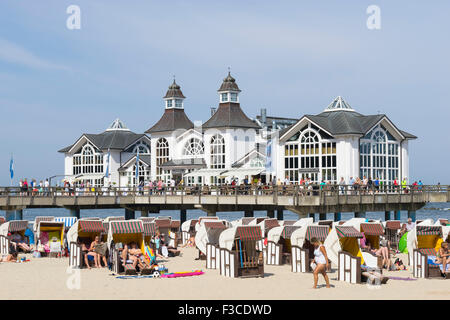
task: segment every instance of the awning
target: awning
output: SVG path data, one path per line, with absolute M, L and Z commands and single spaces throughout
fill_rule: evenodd
M 221 222 L 205 222 L 204 224 L 206 228 L 211 229 L 226 229 L 226 226 Z
M 167 161 L 160 165 L 160 167 L 166 170 L 178 170 L 195 169 L 199 169 L 206 168 L 206 163 L 204 159 L 202 158 L 192 158 L 190 159 L 175 159 Z
M 401 228 L 401 224 L 400 221 L 387 221 L 386 224 L 386 228 L 388 229 L 397 230 Z
M 8 228 L 8 232 L 15 232 L 19 231 L 26 230 L 28 226 L 28 221 L 24 220 L 16 220 L 14 221 L 10 221 L 9 224 Z
M 279 223 L 277 219 L 266 219 L 265 221 L 264 219 L 265 230 L 271 229 L 275 227 L 278 227 L 279 225 Z
M 151 217 L 140 217 L 139 220 L 141 220 L 145 223 L 152 222 L 157 218 Z
M 293 226 L 287 225 L 286 227 L 285 225 L 281 234 L 281 237 L 285 239 L 290 239 L 293 232 L 298 229 L 302 227 L 298 226 Z
M 238 176 L 236 177 L 243 176 L 249 176 L 249 177 L 260 174 L 262 172 L 266 169 L 264 168 L 241 168 L 237 169 L 231 169 L 221 174 L 224 176 L 229 177 Z
M 77 220 L 77 217 L 55 217 L 55 221 L 60 222 L 64 222 L 65 227 L 68 228 L 72 226 Z
M 139 233 L 143 233 L 143 226 L 142 221 L 131 220 L 129 221 L 114 221 L 110 222 L 110 228 L 112 229 L 112 233 L 115 234 L 124 234 Z
M 382 225 L 377 223 L 370 224 L 362 223 L 360 226 L 364 234 L 367 235 L 379 236 L 384 234 L 384 231 Z
M 416 226 L 416 231 L 418 236 L 429 235 L 435 235 L 442 236 L 442 227 L 440 226 Z
M 143 225 L 144 229 L 144 235 L 147 236 L 155 236 L 156 234 L 157 228 L 156 223 L 152 222 L 148 223 L 144 223 Z
M 96 232 L 101 233 L 105 231 L 103 222 L 99 220 L 80 220 L 78 223 L 79 232 Z
M 336 231 L 339 238 L 347 237 L 350 238 L 363 238 L 363 234 L 351 226 L 336 226 Z
M 240 226 L 236 228 L 236 237 L 240 239 L 241 240 L 261 240 L 262 238 L 261 228 L 258 226 Z
M 435 249 L 433 248 L 420 248 L 422 249 L 418 249 L 420 253 L 427 255 L 436 256 L 436 252 L 437 253 Z
M 171 220 L 171 223 L 170 228 L 180 228 L 181 222 L 178 220 Z
M 226 171 L 227 170 L 221 169 L 201 169 L 185 174 L 184 177 L 190 177 L 209 176 L 220 176 L 221 174 L 222 173 Z
M 311 241 L 312 238 L 315 238 L 322 242 L 325 241 L 325 240 L 328 235 L 329 231 L 329 227 L 327 226 L 307 226 L 307 228 L 305 238 L 306 240 Z
M 247 225 L 256 218 L 247 217 L 245 217 L 241 219 L 242 225 Z
M 283 223 L 284 226 L 289 226 L 293 225 L 296 221 L 292 220 L 284 220 Z
M 44 221 L 54 221 L 55 219 L 55 217 L 51 216 L 39 216 L 35 218 L 35 223 L 36 227 L 39 223 L 39 222 Z
M 155 222 L 157 227 L 160 228 L 170 228 L 171 226 L 171 220 L 167 219 L 155 219 L 154 222 Z

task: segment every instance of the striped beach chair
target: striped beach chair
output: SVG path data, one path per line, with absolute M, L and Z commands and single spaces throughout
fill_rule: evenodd
M 387 220 L 385 226 L 385 233 L 386 239 L 390 242 L 392 250 L 393 249 L 398 250 L 398 246 L 400 238 L 399 236 L 399 232 L 401 228 L 401 224 L 400 221 L 396 220 Z
M 189 219 L 191 220 L 187 220 L 181 224 L 181 232 L 182 244 L 185 245 L 189 239 L 193 236 L 195 236 L 196 230 L 195 232 L 195 227 L 198 221 L 197 219 Z
M 28 226 L 28 221 L 24 220 L 12 220 L 14 221 L 10 221 L 3 223 L 0 227 L 0 255 L 6 255 L 10 253 L 10 245 L 11 243 L 8 236 L 9 233 L 17 232 L 21 234 L 21 236 L 27 239 L 29 238 L 25 236 L 25 232 Z M 28 242 L 29 244 L 29 239 Z
M 412 258 L 413 276 L 417 278 L 422 278 L 441 277 L 441 272 L 438 265 L 429 262 L 429 257 L 433 261 L 443 241 L 443 237 L 442 226 L 426 225 L 417 225 L 414 229 L 415 232 L 411 231 L 408 234 L 408 243 L 414 236 L 416 239 L 417 246 L 413 249 Z
M 281 265 L 287 263 L 291 263 L 291 234 L 302 226 L 285 225 L 275 227 L 269 230 L 267 238 L 268 238 L 267 245 L 266 263 L 269 265 Z
M 206 269 L 217 269 L 219 266 L 219 261 L 220 257 L 219 252 L 219 238 L 221 233 L 227 228 L 225 221 L 216 220 L 218 221 L 205 221 L 197 232 L 195 238 L 195 242 L 200 255 L 205 257 L 206 261 Z

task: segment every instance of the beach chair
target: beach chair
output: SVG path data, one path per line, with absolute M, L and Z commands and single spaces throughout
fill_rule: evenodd
M 36 234 L 36 244 L 37 250 L 41 253 L 41 257 L 50 257 L 54 256 L 58 257 L 62 257 L 62 251 L 65 247 L 64 236 L 65 227 L 64 222 L 48 221 L 41 220 L 38 223 Z
M 439 265 L 434 264 L 434 260 L 443 240 L 443 233 L 442 226 L 433 226 L 429 221 L 422 224 L 416 225 L 414 229 L 409 232 L 407 237 L 408 247 L 408 252 L 411 257 L 413 276 L 417 278 L 424 278 L 441 277 L 441 271 Z
M 324 245 L 329 259 L 333 264 L 337 265 L 338 271 L 338 280 L 350 283 L 361 283 L 362 279 L 361 274 L 361 265 L 365 263 L 360 248 L 358 239 L 362 238 L 364 235 L 352 226 L 344 226 L 334 226 L 328 235 L 324 242 Z
M 383 225 L 379 223 L 360 223 L 360 230 L 363 234 L 366 240 L 370 244 L 372 248 L 379 249 L 380 247 L 380 236 L 384 235 Z M 383 268 L 383 262 L 382 264 L 383 259 L 381 256 L 377 256 L 371 252 L 362 250 L 362 255 L 366 265 L 372 268 Z
M 167 236 L 167 238 L 171 227 L 171 219 L 169 218 L 159 218 L 159 217 L 153 221 L 156 223 L 157 228 L 160 234 L 163 234 Z
M 0 255 L 7 255 L 11 253 L 10 248 L 11 242 L 8 235 L 10 233 L 18 232 L 21 236 L 25 238 L 27 243 L 29 244 L 29 240 L 27 236 L 25 236 L 25 232 L 28 226 L 28 221 L 24 220 L 14 220 L 3 223 L 0 227 Z
M 295 273 L 305 273 L 310 271 L 310 260 L 314 258 L 314 247 L 310 242 L 312 238 L 316 238 L 323 243 L 327 237 L 331 229 L 326 225 L 308 224 L 294 231 L 291 236 L 291 271 Z
M 121 221 L 109 221 L 108 240 L 108 247 L 110 251 L 110 259 L 112 267 L 112 271 L 117 274 L 136 275 L 138 271 L 137 269 L 133 267 L 130 261 L 123 261 L 121 254 L 125 245 L 131 242 L 136 242 L 143 253 L 145 252 L 144 233 L 144 228 L 142 220 L 125 220 Z
M 171 220 L 170 228 L 168 234 L 168 245 L 176 249 L 177 249 L 179 241 L 181 240 L 180 233 L 180 227 L 181 223 L 180 220 Z
M 267 245 L 266 264 L 271 265 L 276 265 L 291 264 L 291 234 L 302 226 L 288 225 L 281 226 L 275 227 L 268 231 L 267 241 Z
M 203 222 L 195 236 L 195 240 L 196 246 L 199 252 L 199 256 L 203 256 L 206 261 L 206 269 L 217 269 L 219 265 L 219 239 L 220 235 L 227 227 L 225 221 L 217 220 L 215 221 L 205 221 Z
M 264 277 L 264 263 L 262 251 L 258 250 L 258 242 L 262 242 L 262 232 L 260 226 L 236 226 L 222 231 L 219 238 L 220 254 L 220 274 L 227 277 Z
M 391 246 L 392 249 L 397 250 L 398 250 L 398 246 L 400 238 L 399 236 L 399 232 L 401 228 L 401 224 L 400 221 L 396 220 L 387 220 L 385 224 L 385 233 L 386 239 L 390 242 Z
M 181 231 L 182 245 L 185 245 L 189 239 L 193 236 L 195 236 L 195 225 L 197 224 L 198 220 L 196 219 L 189 219 L 191 220 L 186 220 L 181 226 Z
M 150 247 L 151 249 L 156 250 L 155 245 L 151 240 L 156 235 L 157 227 L 155 222 L 145 222 L 143 223 L 144 233 L 144 241 L 145 245 Z
M 67 240 L 69 247 L 69 266 L 73 268 L 81 268 L 85 267 L 84 262 L 84 256 L 85 254 L 82 250 L 82 244 L 85 244 L 88 248 L 91 244 L 93 240 L 94 242 L 96 236 L 100 236 L 105 233 L 104 224 L 101 220 L 78 220 L 71 226 L 67 233 Z

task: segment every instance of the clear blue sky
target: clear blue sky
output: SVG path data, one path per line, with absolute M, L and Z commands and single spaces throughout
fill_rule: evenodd
M 427 183 L 450 183 L 449 160 L 450 82 L 449 1 L 272 1 L 147 1 L 75 0 L 31 1 L 1 0 L 0 5 L 0 100 L 1 122 L 0 185 L 9 185 L 9 158 L 14 153 L 16 173 L 15 182 L 24 177 L 40 179 L 63 172 L 63 156 L 56 151 L 72 143 L 83 133 L 100 133 L 118 116 L 134 132 L 143 132 L 156 122 L 163 112 L 163 97 L 174 73 L 186 96 L 185 109 L 191 120 L 208 120 L 209 107 L 218 105 L 217 90 L 229 66 L 241 89 L 241 106 L 250 117 L 255 117 L 261 107 L 267 107 L 269 115 L 294 117 L 321 112 L 335 96 L 342 95 L 353 108 L 364 114 L 385 113 L 399 128 L 417 135 L 419 139 L 410 143 L 410 179 L 421 179 Z M 81 7 L 81 30 L 66 29 L 67 7 L 73 3 Z M 367 6 L 377 4 L 381 10 L 381 30 L 370 30 L 366 28 Z

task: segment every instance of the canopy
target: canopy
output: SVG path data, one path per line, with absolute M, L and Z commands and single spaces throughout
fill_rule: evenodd
M 124 221 L 111 221 L 110 224 L 110 228 L 113 234 L 117 234 L 136 233 L 143 233 L 143 226 L 142 221 L 138 220 L 126 220 Z
M 401 224 L 400 221 L 396 220 L 392 220 L 390 221 L 386 221 L 386 228 L 388 229 L 397 230 L 401 228 Z
M 17 232 L 22 231 L 27 229 L 28 225 L 28 221 L 24 220 L 12 220 L 14 221 L 10 221 L 6 222 L 0 226 L 0 234 L 6 237 L 9 232 Z
M 181 223 L 180 220 L 171 220 L 171 223 L 170 228 L 178 228 L 176 229 L 180 228 Z
M 363 234 L 357 230 L 353 227 L 349 226 L 336 226 L 336 231 L 339 238 L 348 238 L 352 237 L 353 238 L 363 238 Z
M 185 173 L 184 177 L 190 177 L 209 176 L 220 176 L 221 174 L 222 173 L 226 171 L 227 170 L 221 169 L 200 169 L 186 174 Z
M 157 218 L 152 217 L 141 217 L 137 219 L 144 221 L 142 222 L 146 223 L 148 222 L 152 222 Z
M 199 220 L 193 219 L 189 219 L 191 220 L 187 220 L 181 224 L 181 230 L 184 232 L 189 232 L 194 228 L 198 221 Z
M 207 229 L 225 229 L 227 228 L 225 224 L 221 222 L 209 221 L 207 221 L 203 223 Z
M 55 217 L 55 219 L 54 221 L 60 222 L 64 222 L 64 224 L 66 228 L 70 228 L 77 220 L 77 217 Z
M 144 232 L 144 236 L 154 236 L 156 235 L 157 227 L 156 223 L 152 222 L 147 222 L 143 224 Z
M 418 236 L 427 235 L 435 235 L 442 236 L 442 227 L 440 226 L 424 226 L 418 225 L 416 229 L 417 234 Z
M 81 232 L 96 233 L 100 233 L 105 232 L 105 229 L 102 221 L 98 220 L 82 220 L 78 221 L 78 231 Z
M 312 238 L 316 238 L 321 242 L 325 241 L 325 240 L 328 235 L 329 231 L 329 227 L 327 226 L 316 226 L 310 225 L 306 227 L 306 231 L 305 238 L 306 240 L 311 241 Z
M 236 229 L 236 237 L 240 239 L 241 240 L 258 240 L 262 239 L 262 235 L 261 228 L 257 226 L 238 226 Z
M 281 237 L 285 239 L 290 239 L 293 232 L 298 229 L 302 227 L 300 226 L 295 226 L 287 225 L 286 227 L 285 225 L 281 234 Z
M 215 245 L 219 243 L 219 239 L 222 232 L 227 229 L 226 224 L 225 226 L 225 221 L 221 220 L 222 221 L 209 221 L 205 220 L 203 224 L 199 228 L 195 236 L 195 243 L 197 248 L 204 254 L 206 254 L 206 247 L 208 243 Z
M 34 222 L 34 230 L 32 231 L 36 232 L 39 224 L 39 222 L 44 221 L 54 221 L 55 217 L 51 216 L 36 216 Z
M 240 179 L 238 180 L 242 180 L 245 179 L 245 176 L 252 177 L 250 176 L 258 175 L 262 172 L 265 171 L 265 168 L 240 168 L 238 169 L 233 169 L 223 172 L 221 175 L 225 177 L 236 177 Z
M 169 219 L 155 219 L 154 222 L 155 222 L 157 227 L 160 228 L 170 228 L 171 226 L 171 220 Z
M 123 216 L 109 216 L 107 217 L 102 221 L 108 222 L 113 221 L 120 221 L 125 220 L 125 217 Z
M 364 234 L 367 235 L 379 236 L 384 234 L 383 228 L 381 224 L 375 223 L 362 223 L 360 226 Z

